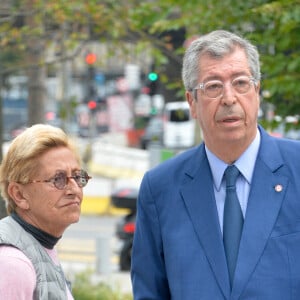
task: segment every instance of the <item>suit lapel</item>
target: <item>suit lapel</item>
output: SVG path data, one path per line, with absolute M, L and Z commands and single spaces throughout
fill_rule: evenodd
M 263 252 L 280 210 L 281 205 L 288 185 L 288 178 L 280 175 L 280 172 L 276 172 L 283 163 L 276 144 L 269 141 L 268 149 L 273 149 L 271 153 L 265 149 L 264 139 L 262 139 L 261 149 L 256 163 L 251 185 L 251 191 L 249 196 L 247 209 L 242 236 L 236 270 L 237 275 L 234 280 L 232 292 L 233 298 L 236 299 L 240 296 L 256 266 Z M 282 188 L 276 189 L 276 187 L 283 187 Z
M 194 166 L 197 170 L 193 179 L 183 186 L 181 191 L 186 207 L 200 242 L 205 252 L 216 279 L 223 293 L 225 298 L 227 298 L 230 290 L 228 274 L 226 260 L 224 252 L 222 239 L 216 206 L 213 189 L 212 177 L 207 159 L 202 146 L 202 155 L 199 156 L 203 158 L 197 167 Z

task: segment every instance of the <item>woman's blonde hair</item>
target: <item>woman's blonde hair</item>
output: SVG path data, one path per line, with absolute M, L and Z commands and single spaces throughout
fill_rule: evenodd
M 2 161 L 0 168 L 0 176 L 1 192 L 2 196 L 6 202 L 6 207 L 9 214 L 15 210 L 15 203 L 8 193 L 8 188 L 9 182 L 19 182 L 25 184 L 29 182 L 38 169 L 38 158 L 50 149 L 60 147 L 65 147 L 71 150 L 77 158 L 79 164 L 81 163 L 80 156 L 74 144 L 64 131 L 59 128 L 49 125 L 41 124 L 37 124 L 28 128 L 13 140 L 9 148 Z

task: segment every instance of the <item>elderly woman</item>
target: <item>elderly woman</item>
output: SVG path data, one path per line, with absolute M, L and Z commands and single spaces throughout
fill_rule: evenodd
M 80 167 L 80 158 L 75 147 L 64 132 L 60 129 L 49 125 L 38 124 L 31 127 L 15 138 L 1 164 L 0 173 L 1 190 L 3 197 L 6 201 L 8 216 L 0 221 L 0 291 L 1 299 L 19 300 L 24 299 L 73 299 L 69 286 L 59 263 L 55 246 L 67 227 L 73 223 L 78 222 L 83 194 L 82 188 L 86 185 L 91 177 Z

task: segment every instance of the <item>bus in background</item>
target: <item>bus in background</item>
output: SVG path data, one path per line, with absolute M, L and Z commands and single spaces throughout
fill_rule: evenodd
M 164 126 L 163 143 L 166 148 L 177 149 L 182 149 L 192 147 L 195 143 L 195 120 L 191 117 L 188 103 L 184 101 L 180 102 L 172 102 L 166 103 L 164 110 L 164 117 L 163 115 L 164 122 Z

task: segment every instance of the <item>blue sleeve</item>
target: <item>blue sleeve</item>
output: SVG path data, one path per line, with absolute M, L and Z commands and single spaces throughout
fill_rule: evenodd
M 132 256 L 131 276 L 133 288 L 134 299 L 137 300 L 166 300 L 171 299 L 167 279 L 163 251 L 163 246 L 161 236 L 161 231 L 157 209 L 155 202 L 158 199 L 153 199 L 151 191 L 151 186 L 149 180 L 149 173 L 146 173 L 141 184 L 137 205 L 137 215 L 136 228 L 134 238 Z

